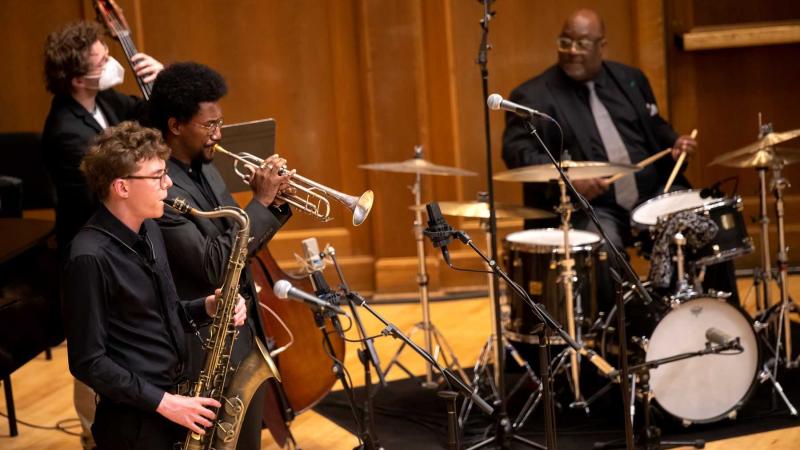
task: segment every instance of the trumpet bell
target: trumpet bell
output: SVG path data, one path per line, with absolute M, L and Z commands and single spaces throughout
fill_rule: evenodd
M 372 190 L 367 190 L 360 196 L 351 209 L 352 211 L 352 222 L 354 226 L 359 226 L 366 220 L 371 210 L 374 199 L 374 194 Z

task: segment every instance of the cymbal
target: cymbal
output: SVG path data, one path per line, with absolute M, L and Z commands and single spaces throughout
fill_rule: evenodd
M 401 173 L 417 173 L 427 175 L 456 176 L 474 176 L 478 175 L 474 172 L 463 169 L 452 167 L 434 164 L 422 158 L 415 158 L 399 162 L 392 162 L 374 163 L 359 165 L 360 168 L 370 170 Z
M 442 214 L 452 216 L 470 218 L 489 219 L 489 206 L 487 202 L 471 201 L 444 201 L 438 203 Z M 499 219 L 514 218 L 531 219 L 542 219 L 556 217 L 556 214 L 543 210 L 511 204 L 506 203 L 496 202 L 495 207 L 496 217 Z M 409 208 L 414 210 L 418 207 L 414 205 Z M 420 205 L 420 209 L 425 210 L 425 205 Z
M 575 180 L 606 177 L 622 173 L 623 174 L 632 173 L 639 170 L 638 166 L 606 162 L 586 161 L 562 161 L 562 167 L 567 170 L 567 175 L 570 180 Z M 553 164 L 542 164 L 518 168 L 496 174 L 493 179 L 499 181 L 524 182 L 545 182 L 560 179 L 559 175 Z
M 772 132 L 757 141 L 739 149 L 723 154 L 714 159 L 709 165 L 720 165 L 737 168 L 760 167 L 769 167 L 776 159 L 782 159 L 785 165 L 800 161 L 800 150 L 788 147 L 776 147 L 777 144 L 785 142 L 800 136 L 800 128 L 786 132 Z

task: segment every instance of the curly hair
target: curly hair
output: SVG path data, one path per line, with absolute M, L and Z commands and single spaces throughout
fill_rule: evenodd
M 71 80 L 76 77 L 86 75 L 91 69 L 88 56 L 92 45 L 102 37 L 102 29 L 100 25 L 94 22 L 82 21 L 68 24 L 63 28 L 48 35 L 45 42 L 44 51 L 44 72 L 46 89 L 53 94 L 69 94 L 71 89 Z
M 156 130 L 144 127 L 133 121 L 125 121 L 113 127 L 109 127 L 96 137 L 83 159 L 80 168 L 86 179 L 90 189 L 96 194 L 99 199 L 104 200 L 108 197 L 111 183 L 116 179 L 128 176 L 134 173 L 141 162 L 157 157 L 164 160 L 169 159 L 170 149 L 166 145 L 160 133 Z
M 182 62 L 170 65 L 160 72 L 154 83 L 149 103 L 150 117 L 150 125 L 161 130 L 166 137 L 168 130 L 168 120 L 173 117 L 180 123 L 187 123 L 199 110 L 201 102 L 214 102 L 218 101 L 227 94 L 227 86 L 225 81 L 219 73 L 207 66 L 192 62 Z

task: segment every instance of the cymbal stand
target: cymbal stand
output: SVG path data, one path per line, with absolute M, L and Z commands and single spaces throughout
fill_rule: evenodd
M 424 350 L 436 360 L 442 359 L 446 368 L 456 370 L 464 381 L 468 383 L 468 379 L 451 347 L 445 338 L 432 322 L 430 318 L 430 311 L 428 285 L 429 280 L 426 269 L 421 196 L 421 175 L 418 171 L 415 175 L 415 182 L 410 188 L 415 200 L 415 218 L 413 226 L 416 243 L 418 266 L 417 280 L 423 317 L 421 322 L 416 323 L 408 333 L 409 338 L 419 331 L 422 331 L 424 339 Z M 401 353 L 408 344 L 405 340 L 399 347 L 383 372 L 385 378 L 390 370 L 396 365 L 414 379 L 415 375 L 398 360 Z M 421 385 L 426 388 L 436 388 L 440 384 L 433 379 L 434 366 L 426 359 L 425 368 L 425 379 Z M 423 155 L 422 145 L 415 147 L 415 158 L 422 159 Z M 435 348 L 433 344 L 435 340 Z
M 771 288 L 770 283 L 773 278 L 771 262 L 769 239 L 769 224 L 770 220 L 767 210 L 767 188 L 766 175 L 767 167 L 756 167 L 759 183 L 759 214 L 757 221 L 760 226 L 761 253 L 762 255 L 762 267 L 753 269 L 754 285 L 756 296 L 756 309 L 766 311 L 770 305 L 771 299 L 770 292 Z M 762 138 L 772 131 L 772 123 L 761 125 L 761 115 L 759 112 L 759 139 Z
M 571 244 L 569 240 L 570 220 L 573 209 L 564 180 L 558 179 L 560 191 L 560 204 L 557 210 L 561 216 L 561 228 L 563 232 L 563 256 L 560 262 L 562 269 L 559 281 L 563 284 L 567 319 L 567 331 L 570 337 L 582 345 L 580 337 L 576 337 L 576 323 L 573 285 L 576 275 L 574 268 L 575 261 L 571 256 Z M 572 382 L 572 387 L 575 400 L 573 404 L 579 406 L 584 403 L 580 388 L 579 367 L 579 356 L 574 349 L 568 347 Z M 568 169 L 564 169 L 565 176 L 568 176 Z
M 792 342 L 789 312 L 793 304 L 788 295 L 787 277 L 788 273 L 788 249 L 785 239 L 783 190 L 791 186 L 788 181 L 782 176 L 783 160 L 778 158 L 772 165 L 773 175 L 771 182 L 771 188 L 775 196 L 775 206 L 777 221 L 778 250 L 777 255 L 778 283 L 780 298 L 780 310 L 776 343 L 776 358 L 780 352 L 781 338 L 784 337 L 785 359 L 785 364 L 787 368 L 797 367 L 797 361 L 792 359 Z M 777 376 L 777 363 L 772 375 Z

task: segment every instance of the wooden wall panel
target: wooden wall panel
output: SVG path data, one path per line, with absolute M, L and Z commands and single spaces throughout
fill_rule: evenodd
M 361 271 L 372 264 L 373 272 L 356 277 L 382 290 L 414 286 L 416 265 L 410 194 L 411 175 L 363 171 L 356 166 L 363 163 L 401 161 L 412 157 L 414 145 L 423 144 L 426 158 L 436 163 L 474 170 L 479 176 L 460 178 L 424 177 L 423 200 L 470 200 L 486 188 L 483 104 L 479 67 L 475 64 L 481 33 L 482 4 L 460 0 L 300 0 L 292 2 L 244 0 L 235 2 L 174 0 L 119 0 L 130 22 L 139 48 L 166 63 L 193 60 L 211 65 L 227 78 L 231 92 L 222 103 L 228 123 L 274 116 L 278 124 L 277 149 L 303 175 L 352 195 L 370 188 L 376 192 L 376 205 L 369 220 L 360 228 L 351 227 L 349 213 L 335 204 L 335 220 L 327 225 L 297 214 L 273 244 L 280 260 L 290 260 L 303 236 L 318 234 L 333 240 Z M 774 0 L 743 7 L 738 2 L 614 0 L 579 1 L 505 0 L 492 5 L 497 14 L 490 23 L 489 90 L 506 96 L 514 87 L 549 67 L 556 61 L 555 40 L 564 18 L 577 7 L 595 7 L 606 19 L 609 59 L 637 65 L 647 72 L 663 111 L 669 110 L 678 131 L 699 127 L 702 149 L 688 172 L 698 186 L 714 180 L 728 171 L 703 168 L 714 154 L 753 141 L 755 112 L 760 109 L 779 129 L 796 128 L 797 110 L 790 101 L 798 75 L 796 46 L 745 49 L 698 54 L 680 54 L 673 44 L 674 34 L 691 26 L 747 19 L 769 20 L 793 17 L 798 7 Z M 6 44 L 0 55 L 13 69 L 0 72 L 3 85 L 0 131 L 39 130 L 50 104 L 41 82 L 41 47 L 46 34 L 64 23 L 93 15 L 89 0 L 9 1 L 0 24 Z M 492 162 L 496 172 L 505 169 L 501 157 L 502 113 L 491 113 Z M 513 184 L 496 184 L 497 198 L 504 201 L 521 201 L 521 188 Z M 473 283 L 472 278 L 437 272 L 432 278 L 443 285 Z M 745 173 L 740 190 L 752 202 L 752 180 Z M 451 222 L 479 234 L 474 223 L 455 219 Z M 121 89 L 132 94 L 137 90 L 130 76 Z M 374 268 L 390 267 L 384 284 Z M 111 43 L 113 55 L 122 58 L 118 46 Z M 426 243 L 428 255 L 438 257 Z M 793 167 L 787 175 L 797 177 Z

